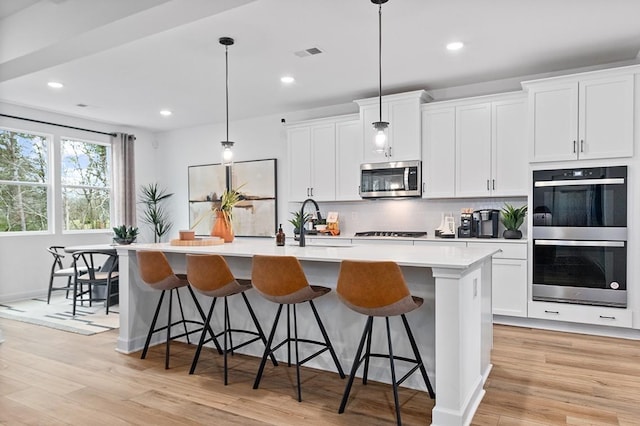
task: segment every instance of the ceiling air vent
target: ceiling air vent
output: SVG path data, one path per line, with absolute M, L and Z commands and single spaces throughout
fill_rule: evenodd
M 315 55 L 322 53 L 323 53 L 323 51 L 316 47 L 312 47 L 301 51 L 294 52 L 295 55 L 299 57 L 305 57 Z

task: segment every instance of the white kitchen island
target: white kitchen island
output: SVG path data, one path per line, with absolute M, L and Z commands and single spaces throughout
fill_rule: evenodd
M 135 250 L 160 250 L 165 252 L 175 272 L 185 272 L 185 254 L 217 253 L 225 257 L 235 275 L 240 278 L 250 278 L 252 255 L 293 255 L 300 260 L 310 283 L 335 287 L 340 264 L 343 259 L 362 260 L 391 260 L 399 263 L 412 294 L 425 298 L 425 304 L 418 310 L 407 314 L 436 392 L 436 399 L 432 414 L 432 425 L 469 425 L 484 394 L 483 385 L 491 369 L 490 354 L 492 343 L 491 282 L 491 257 L 497 250 L 490 248 L 471 248 L 440 246 L 390 246 L 361 244 L 350 246 L 310 245 L 302 248 L 292 244 L 278 248 L 272 239 L 250 238 L 236 238 L 234 242 L 222 245 L 191 247 L 156 244 L 138 244 L 117 247 L 120 260 L 120 332 L 117 347 L 120 352 L 129 353 L 142 349 L 160 292 L 151 289 L 139 279 Z M 345 371 L 349 371 L 366 318 L 349 310 L 338 299 L 334 291 L 317 300 L 316 304 Z M 253 290 L 248 295 L 265 330 L 270 330 L 277 305 L 263 299 Z M 233 311 L 231 319 L 235 329 L 250 323 L 244 307 L 230 300 Z M 390 382 L 387 363 L 370 367 L 370 379 Z M 319 357 L 308 366 L 334 371 L 328 354 L 327 358 Z M 314 320 L 299 308 L 299 326 L 302 331 Z M 419 375 L 415 375 L 403 385 L 424 390 Z M 244 353 L 260 356 L 264 347 L 254 344 L 245 347 Z M 409 347 L 404 334 L 398 332 L 393 347 Z M 187 316 L 198 316 L 187 297 L 182 297 Z M 374 325 L 374 333 L 380 332 L 380 338 L 373 338 L 384 346 L 385 342 L 382 325 Z M 208 309 L 211 300 L 200 298 L 204 310 Z M 163 336 L 156 336 L 153 343 L 161 343 Z M 278 352 L 279 359 L 287 354 L 283 351 Z M 219 322 L 213 324 L 214 329 L 220 329 Z M 397 322 L 395 330 L 402 330 Z

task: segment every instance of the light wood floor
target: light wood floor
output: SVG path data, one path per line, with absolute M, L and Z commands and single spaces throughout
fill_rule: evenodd
M 114 351 L 117 330 L 92 336 L 82 336 L 23 323 L 0 319 L 6 342 L 0 345 L 0 425 L 38 424 L 55 425 L 183 424 L 294 425 L 375 425 L 395 424 L 390 386 L 372 383 L 364 387 L 357 381 L 346 414 L 337 414 L 344 383 L 336 374 L 303 369 L 303 403 L 295 400 L 295 368 L 268 366 L 259 390 L 252 390 L 252 384 L 258 363 L 255 358 L 235 355 L 231 360 L 230 385 L 223 387 L 221 374 L 222 358 L 209 352 L 203 355 L 195 375 L 187 375 L 194 347 L 178 343 L 172 346 L 171 368 L 164 371 L 162 346 L 154 348 L 146 360 L 139 360 L 139 353 L 127 356 Z M 494 368 L 486 385 L 487 392 L 473 421 L 473 425 L 640 425 L 640 342 L 495 325 L 493 360 Z M 401 395 L 403 424 L 425 425 L 430 423 L 430 411 L 433 404 L 426 393 L 403 389 Z

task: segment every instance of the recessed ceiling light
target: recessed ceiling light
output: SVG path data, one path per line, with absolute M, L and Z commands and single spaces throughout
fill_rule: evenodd
M 457 41 L 455 42 L 447 43 L 446 48 L 451 51 L 455 51 L 461 49 L 463 46 L 464 48 L 464 43 Z
M 64 87 L 64 86 L 62 83 L 53 81 L 51 81 L 47 83 L 49 87 L 57 89 Z
M 167 117 L 172 115 L 172 111 L 165 109 L 163 110 L 162 111 L 161 109 L 160 114 L 163 116 Z
M 295 78 L 291 76 L 284 76 L 280 79 L 282 83 L 286 84 L 290 84 L 294 82 L 295 82 Z

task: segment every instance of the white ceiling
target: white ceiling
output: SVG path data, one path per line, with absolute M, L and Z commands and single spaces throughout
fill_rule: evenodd
M 237 43 L 229 48 L 229 86 L 230 120 L 345 103 L 378 94 L 377 6 L 366 0 L 0 0 L 0 101 L 135 127 L 159 131 L 224 121 L 224 47 L 217 42 L 220 36 L 234 37 Z M 640 0 L 391 0 L 382 6 L 383 44 L 383 94 L 419 89 L 431 90 L 502 79 L 619 62 L 637 62 L 640 49 Z M 453 40 L 465 41 L 465 49 L 454 53 L 445 50 L 445 44 Z M 293 53 L 314 46 L 325 53 L 301 58 Z M 296 83 L 285 87 L 278 79 L 285 74 L 295 75 Z M 64 89 L 52 90 L 45 84 L 52 79 L 64 83 Z M 175 112 L 168 118 L 158 114 L 162 107 Z

